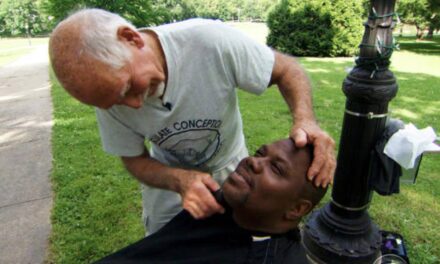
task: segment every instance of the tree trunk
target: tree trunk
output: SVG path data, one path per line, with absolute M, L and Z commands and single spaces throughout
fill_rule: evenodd
M 419 26 L 416 26 L 417 30 L 416 36 L 417 38 L 417 40 L 422 40 L 423 38 L 424 28 L 420 28 Z
M 429 30 L 427 35 L 427 39 L 433 39 L 434 28 L 433 25 L 430 25 Z

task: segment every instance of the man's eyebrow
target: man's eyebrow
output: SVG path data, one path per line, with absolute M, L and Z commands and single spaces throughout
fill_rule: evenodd
M 259 147 L 256 151 L 256 153 L 260 152 L 267 153 L 267 145 L 263 145 Z
M 287 154 L 284 150 L 284 148 L 279 148 L 280 152 L 278 152 L 278 155 L 276 155 L 275 161 L 281 163 L 281 164 L 285 164 L 290 165 L 291 161 L 292 161 L 293 155 L 291 152 L 287 152 Z M 284 153 L 286 155 L 284 155 L 280 153 Z
M 276 158 L 277 161 L 279 161 L 284 164 L 290 165 L 290 164 L 292 160 L 293 156 L 289 153 L 288 155 L 278 155 Z

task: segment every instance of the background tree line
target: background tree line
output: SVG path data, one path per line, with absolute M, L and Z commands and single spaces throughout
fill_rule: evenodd
M 186 19 L 192 17 L 202 17 L 226 20 L 255 21 L 266 21 L 269 11 L 275 7 L 281 5 L 283 1 L 263 0 L 133 0 L 128 2 L 120 0 L 5 0 L 0 0 L 0 35 L 24 35 L 28 31 L 32 35 L 48 32 L 56 23 L 64 18 L 73 10 L 85 7 L 97 7 L 118 13 L 130 20 L 137 26 L 151 25 Z M 418 30 L 418 36 L 422 38 L 424 30 L 429 30 L 429 35 L 440 28 L 440 0 L 398 0 L 397 9 L 403 22 L 415 26 Z M 369 0 L 362 0 L 364 8 L 369 6 Z M 298 0 L 288 0 L 292 4 L 303 2 Z M 346 0 L 347 3 L 360 2 L 355 0 Z M 318 2 L 324 3 L 327 1 L 323 0 Z
M 49 24 L 50 26 L 49 16 L 42 11 L 40 0 L 35 1 L 29 0 L 0 0 L 0 36 L 14 36 L 31 35 L 35 35 L 47 32 L 50 30 Z
M 70 14 L 72 11 L 87 7 L 93 7 L 105 9 L 119 14 L 131 21 L 135 26 L 144 26 L 153 25 L 182 20 L 193 17 L 201 17 L 226 20 L 250 20 L 265 21 L 269 9 L 277 2 L 272 0 L 132 0 L 130 1 L 118 0 L 19 0 L 0 0 L 0 36 L 9 36 L 36 35 L 49 32 L 56 24 Z
M 93 7 L 105 9 L 117 13 L 131 21 L 136 26 L 147 26 L 182 20 L 193 17 L 201 17 L 226 20 L 253 21 L 267 21 L 270 32 L 268 39 L 268 44 L 295 55 L 314 56 L 344 56 L 353 54 L 359 41 L 362 30 L 362 23 L 366 18 L 370 0 L 280 0 L 276 1 L 270 0 L 133 0 L 129 1 L 119 0 L 0 0 L 0 36 L 20 36 L 27 35 L 34 36 L 50 32 L 55 25 L 75 10 L 86 7 Z M 432 37 L 433 33 L 440 29 L 440 0 L 397 0 L 397 11 L 402 22 L 417 27 L 417 38 L 423 38 L 426 31 L 428 31 L 427 37 Z
M 423 38 L 426 30 L 428 30 L 427 38 L 432 38 L 434 31 L 438 31 L 440 28 L 440 0 L 400 0 L 398 3 L 398 8 L 397 10 L 401 19 L 403 23 L 409 24 L 415 26 L 417 30 L 416 34 L 418 39 Z

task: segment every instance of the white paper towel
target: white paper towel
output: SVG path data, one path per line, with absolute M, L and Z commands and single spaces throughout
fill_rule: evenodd
M 404 128 L 393 134 L 385 146 L 384 153 L 389 157 L 395 161 L 401 166 L 406 169 L 410 169 L 414 167 L 416 158 L 424 152 L 427 151 L 440 151 L 440 147 L 433 142 L 436 140 L 436 135 L 432 127 L 427 127 L 423 129 L 418 129 L 412 124 L 407 124 Z

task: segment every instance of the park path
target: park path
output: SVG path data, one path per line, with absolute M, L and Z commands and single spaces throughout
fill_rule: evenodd
M 52 195 L 49 177 L 52 165 L 51 144 L 52 110 L 48 69 L 47 45 L 40 45 L 34 52 L 6 65 L 0 67 L 0 264 L 42 264 L 46 256 L 46 252 L 50 230 L 50 211 L 52 207 Z

